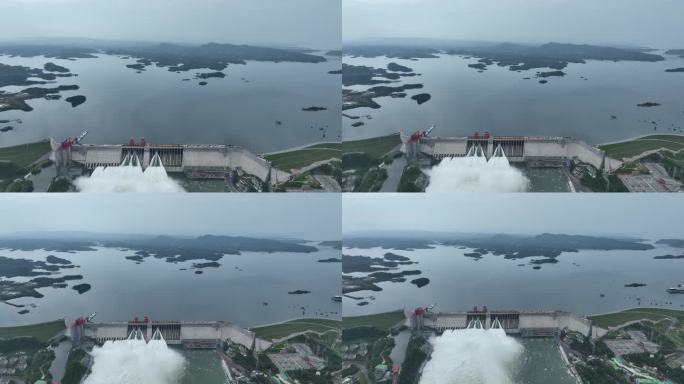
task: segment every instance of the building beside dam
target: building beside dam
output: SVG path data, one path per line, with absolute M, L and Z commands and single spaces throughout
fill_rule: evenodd
M 220 321 L 175 321 L 132 320 L 117 322 L 87 322 L 72 326 L 71 335 L 79 334 L 98 343 L 103 343 L 107 341 L 126 340 L 132 332 L 137 330 L 141 331 L 147 341 L 158 329 L 168 345 L 178 345 L 191 349 L 214 349 L 224 341 L 229 339 L 234 343 L 240 344 L 251 350 L 252 346 L 257 351 L 267 350 L 271 343 L 256 337 L 254 333 L 234 324 Z
M 138 145 L 106 145 L 84 144 L 77 143 L 68 148 L 68 153 L 59 155 L 67 161 L 76 163 L 91 171 L 98 167 L 119 166 L 127 154 L 135 154 L 139 159 L 143 169 L 147 168 L 155 154 L 158 154 L 166 171 L 171 173 L 208 172 L 236 170 L 240 170 L 272 185 L 285 181 L 291 177 L 289 173 L 272 167 L 268 161 L 261 157 L 254 154 L 242 147 L 230 145 L 152 144 L 142 143 Z
M 576 315 L 568 312 L 556 311 L 543 311 L 539 312 L 510 310 L 489 310 L 485 307 L 481 309 L 475 308 L 471 311 L 461 312 L 431 312 L 421 308 L 416 309 L 411 315 L 411 325 L 414 330 L 425 328 L 432 330 L 440 334 L 447 330 L 465 329 L 472 321 L 479 321 L 485 329 L 489 329 L 495 321 L 499 322 L 507 334 L 525 337 L 552 337 L 558 335 L 562 329 L 567 329 L 594 338 L 602 337 L 607 332 L 601 328 L 593 326 L 591 320 Z
M 582 141 L 567 137 L 496 136 L 474 134 L 466 137 L 423 137 L 416 141 L 407 143 L 407 152 L 410 157 L 415 157 L 420 154 L 438 160 L 448 157 L 464 157 L 473 146 L 480 146 L 488 159 L 493 156 L 495 149 L 500 146 L 503 150 L 509 162 L 513 163 L 518 162 L 533 163 L 537 166 L 542 166 L 546 163 L 550 166 L 557 166 L 573 159 L 590 164 L 599 170 L 613 170 L 618 168 L 622 165 L 621 161 L 610 158 L 601 150 Z

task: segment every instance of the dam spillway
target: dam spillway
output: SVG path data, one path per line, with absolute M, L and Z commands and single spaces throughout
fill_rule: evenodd
M 160 333 L 168 345 L 179 345 L 189 349 L 214 349 L 223 341 L 229 339 L 248 348 L 254 347 L 260 351 L 266 349 L 270 346 L 270 342 L 256 338 L 254 333 L 234 324 L 221 321 L 169 321 L 153 320 L 148 322 L 142 321 L 96 322 L 88 322 L 84 324 L 82 333 L 85 338 L 91 339 L 98 343 L 109 341 L 126 340 L 132 332 L 139 331 L 146 340 L 151 340 L 156 332 Z
M 568 312 L 558 311 L 519 311 L 515 310 L 481 311 L 449 312 L 416 312 L 411 315 L 411 324 L 413 329 L 428 328 L 440 333 L 448 330 L 467 329 L 469 324 L 476 322 L 482 325 L 483 329 L 491 329 L 495 323 L 509 335 L 517 335 L 523 337 L 552 337 L 558 335 L 563 328 L 594 338 L 602 336 L 606 331 L 598 327 L 594 327 L 589 319 Z
M 598 169 L 616 169 L 623 164 L 619 161 L 608 157 L 603 151 L 582 141 L 567 137 L 523 136 L 492 136 L 488 137 L 476 136 L 468 136 L 466 137 L 423 137 L 419 141 L 409 144 L 415 148 L 408 148 L 409 153 L 421 154 L 437 160 L 453 157 L 465 157 L 472 147 L 481 147 L 487 159 L 492 157 L 496 148 L 501 147 L 510 162 L 534 162 L 542 166 L 545 162 L 551 165 L 566 162 L 572 159 L 577 159 Z
M 223 171 L 239 169 L 273 185 L 286 180 L 290 177 L 289 173 L 272 167 L 268 161 L 242 147 L 230 145 L 172 144 L 118 145 L 78 144 L 72 146 L 69 150 L 69 160 L 82 166 L 86 169 L 91 171 L 98 167 L 118 166 L 130 154 L 135 154 L 140 160 L 142 168 L 146 169 L 155 155 L 159 156 L 167 172 L 174 173 Z

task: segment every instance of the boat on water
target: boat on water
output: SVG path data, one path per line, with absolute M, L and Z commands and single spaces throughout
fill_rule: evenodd
M 342 296 L 338 295 L 334 296 L 333 297 L 332 295 L 331 300 L 338 302 L 341 302 L 342 300 Z
M 665 290 L 669 293 L 684 293 L 684 284 L 679 284 L 675 287 L 668 288 Z

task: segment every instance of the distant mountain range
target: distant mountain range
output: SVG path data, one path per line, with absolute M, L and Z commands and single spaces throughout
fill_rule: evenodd
M 646 250 L 651 249 L 655 247 L 641 239 L 559 234 L 543 234 L 531 236 L 500 234 L 460 234 L 438 233 L 409 236 L 402 236 L 401 233 L 393 234 L 386 232 L 382 235 L 360 235 L 344 236 L 343 247 L 361 248 L 381 247 L 387 249 L 395 249 L 404 250 L 432 248 L 437 245 L 472 248 L 481 253 L 491 253 L 497 255 L 503 255 L 508 258 L 519 258 L 535 256 L 555 257 L 564 252 L 576 252 L 580 250 Z

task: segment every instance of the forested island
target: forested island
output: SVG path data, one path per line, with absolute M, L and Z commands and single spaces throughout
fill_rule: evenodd
M 152 65 L 165 68 L 173 72 L 181 72 L 199 69 L 210 69 L 214 71 L 222 71 L 230 64 L 245 64 L 249 61 L 290 62 L 317 63 L 326 61 L 325 57 L 311 54 L 308 49 L 288 49 L 229 44 L 212 43 L 200 45 L 186 45 L 165 43 L 148 46 L 136 46 L 105 49 L 106 54 L 129 57 L 137 59 L 135 66 L 130 68 L 140 70 Z
M 0 112 L 12 110 L 31 111 L 34 109 L 25 101 L 32 99 L 41 98 L 52 99 L 56 99 L 59 92 L 78 89 L 78 85 L 62 85 L 54 87 L 38 87 L 35 85 L 45 85 L 57 79 L 57 77 L 71 77 L 72 73 L 64 73 L 69 70 L 63 67 L 51 66 L 47 63 L 44 69 L 21 66 L 13 66 L 0 63 L 0 87 L 11 86 L 25 86 L 29 87 L 17 92 L 0 93 Z M 59 73 L 49 72 L 51 70 Z M 34 80 L 36 78 L 42 80 Z
M 619 48 L 584 44 L 569 44 L 552 42 L 540 45 L 530 45 L 509 43 L 491 44 L 482 44 L 442 41 L 426 42 L 420 46 L 407 42 L 403 45 L 400 41 L 390 45 L 375 44 L 363 45 L 346 45 L 344 51 L 346 55 L 361 57 L 375 57 L 386 56 L 390 58 L 413 59 L 438 58 L 440 54 L 465 56 L 479 58 L 479 64 L 469 64 L 470 67 L 483 70 L 490 65 L 495 65 L 506 67 L 513 71 L 526 70 L 537 68 L 549 68 L 559 70 L 563 69 L 570 63 L 584 63 L 588 60 L 627 61 L 639 61 L 652 62 L 665 60 L 662 56 L 646 52 L 642 49 Z M 682 50 L 669 50 L 665 54 L 680 55 Z

